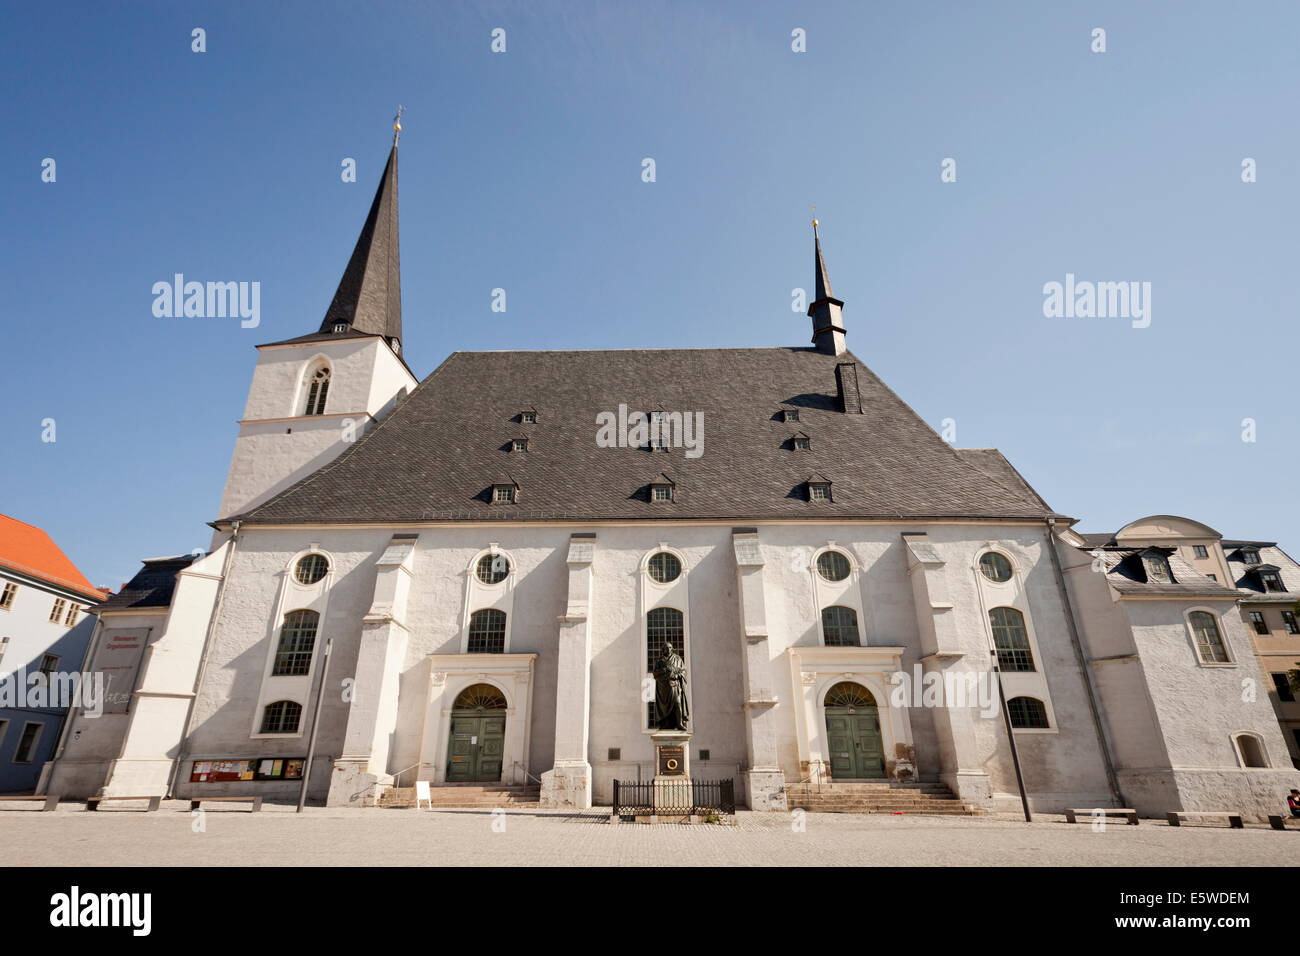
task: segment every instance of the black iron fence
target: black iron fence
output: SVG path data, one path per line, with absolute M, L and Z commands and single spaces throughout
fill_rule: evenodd
M 656 800 L 655 783 L 648 781 L 620 781 L 615 779 L 613 791 L 613 815 L 625 819 L 655 814 L 664 815 L 735 815 L 734 781 L 730 779 L 711 781 L 686 779 L 661 782 Z

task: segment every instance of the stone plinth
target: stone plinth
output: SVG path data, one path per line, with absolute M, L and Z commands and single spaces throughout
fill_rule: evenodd
M 689 767 L 690 741 L 692 735 L 690 731 L 655 731 L 651 736 L 655 749 L 655 762 L 656 772 L 652 782 L 652 800 L 655 818 L 660 822 L 672 820 L 685 820 L 689 818 L 692 801 Z

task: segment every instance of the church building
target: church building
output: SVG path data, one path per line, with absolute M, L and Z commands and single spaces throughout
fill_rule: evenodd
M 71 734 L 47 776 L 52 793 L 296 796 L 315 731 L 308 796 L 332 805 L 370 805 L 394 788 L 485 783 L 530 792 L 546 807 L 609 804 L 615 782 L 654 776 L 654 663 L 667 645 L 685 661 L 692 775 L 734 781 L 739 801 L 756 810 L 785 811 L 838 788 L 867 802 L 899 794 L 959 813 L 1014 808 L 1020 800 L 1011 740 L 1034 808 L 1133 806 L 1146 813 L 1210 808 L 1270 813 L 1299 782 L 1266 693 L 1245 701 L 1241 681 L 1262 679 L 1233 587 L 1209 579 L 1159 543 L 1121 541 L 1100 549 L 1046 503 L 997 450 L 952 448 L 854 354 L 814 224 L 814 300 L 808 309 L 811 343 L 791 347 L 455 352 L 420 382 L 402 351 L 396 138 L 358 241 L 319 329 L 260 346 L 209 555 L 156 568 L 169 576 L 164 606 L 121 619 L 149 643 L 113 732 Z M 112 639 L 112 600 L 97 641 Z

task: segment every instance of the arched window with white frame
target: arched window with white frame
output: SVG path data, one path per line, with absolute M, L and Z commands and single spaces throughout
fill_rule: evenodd
M 304 414 L 308 416 L 324 415 L 326 409 L 327 399 L 331 378 L 331 370 L 328 364 L 321 363 L 311 373 L 308 384 L 306 404 Z

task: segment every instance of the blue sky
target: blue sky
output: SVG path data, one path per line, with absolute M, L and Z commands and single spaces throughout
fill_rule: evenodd
M 94 583 L 117 586 L 147 557 L 207 547 L 259 343 L 315 330 L 330 300 L 382 170 L 396 105 L 405 105 L 400 177 L 405 357 L 422 377 L 454 349 L 806 345 L 809 319 L 791 311 L 791 289 L 813 283 L 809 205 L 816 205 L 835 294 L 844 299 L 849 347 L 935 427 L 952 417 L 959 447 L 998 446 L 1052 505 L 1095 532 L 1153 512 L 1190 515 L 1230 536 L 1275 540 L 1298 555 L 1295 272 L 1300 140 L 1294 120 L 1300 9 L 1295 4 L 1085 3 L 424 4 L 420 3 L 6 4 L 0 17 L 4 341 L 2 511 L 45 528 Z M 235 319 L 155 319 L 151 285 L 178 272 L 195 279 L 261 282 L 261 327 L 244 330 Z M 1070 273 L 1082 280 L 1151 282 L 1151 326 L 1138 330 L 1123 318 L 1044 318 L 1042 286 Z M 1257 160 L 1258 182 L 1241 182 L 1242 158 Z M 341 182 L 343 158 L 357 159 L 358 182 Z M 957 182 L 939 181 L 944 158 L 957 160 Z M 489 310 L 495 287 L 507 289 L 507 312 Z M 206 30 L 207 52 L 191 52 L 192 28 Z M 1090 51 L 1093 28 L 1106 29 L 1106 53 Z M 41 182 L 43 158 L 56 159 L 57 182 Z M 657 182 L 641 181 L 642 158 L 655 159 Z M 495 27 L 506 30 L 506 53 L 490 52 Z M 807 52 L 791 51 L 793 29 L 806 30 Z M 1256 442 L 1242 442 L 1242 419 L 1256 420 Z M 45 418 L 56 420 L 57 441 L 41 441 Z

